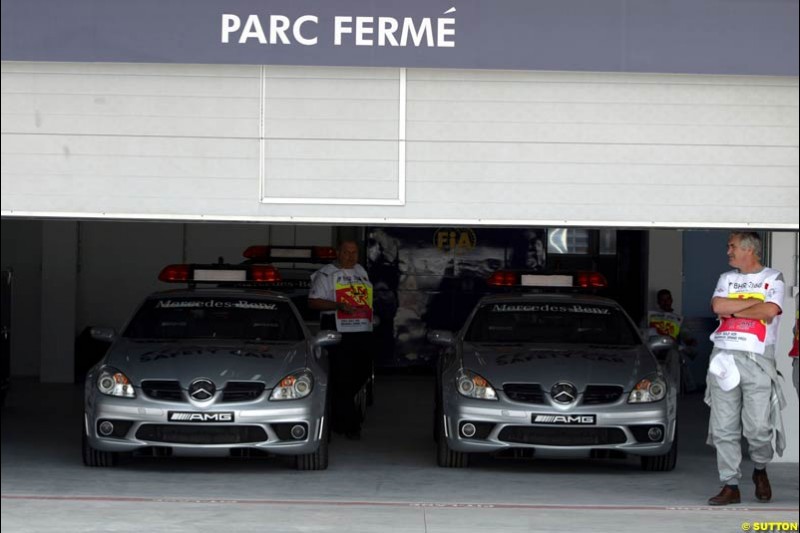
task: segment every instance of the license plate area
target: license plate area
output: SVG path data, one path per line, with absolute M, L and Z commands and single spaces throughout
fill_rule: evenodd
M 168 411 L 168 421 L 173 422 L 196 423 L 233 423 L 235 420 L 234 412 L 200 412 L 178 411 Z
M 531 423 L 539 425 L 560 425 L 587 426 L 596 425 L 596 415 L 592 414 L 566 415 L 568 414 L 531 414 Z

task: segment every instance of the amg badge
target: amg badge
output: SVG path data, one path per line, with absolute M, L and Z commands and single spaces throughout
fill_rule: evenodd
M 571 425 L 594 425 L 596 422 L 596 415 L 552 415 L 534 414 L 532 417 L 532 423 L 537 424 L 548 424 Z
M 170 411 L 168 414 L 168 420 L 176 422 L 234 422 L 234 412 L 210 412 L 206 413 L 198 412 L 182 412 Z

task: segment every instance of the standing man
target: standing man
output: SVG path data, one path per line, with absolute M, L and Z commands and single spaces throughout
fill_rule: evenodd
M 372 325 L 372 287 L 365 269 L 358 264 L 359 247 L 354 241 L 346 240 L 338 245 L 336 263 L 325 265 L 312 275 L 308 301 L 310 308 L 321 312 L 320 324 L 322 329 L 335 330 L 342 333 L 342 340 L 339 345 L 328 349 L 330 355 L 332 416 L 333 431 L 344 432 L 348 439 L 359 440 L 361 431 L 361 415 L 355 404 L 354 397 L 365 382 L 371 370 L 369 362 L 371 357 L 370 344 Z
M 765 466 L 773 459 L 772 434 L 776 434 L 776 450 L 781 456 L 785 443 L 780 410 L 786 404 L 778 384 L 774 354 L 779 321 L 784 297 L 784 281 L 781 272 L 761 265 L 762 244 L 759 234 L 750 232 L 734 232 L 729 235 L 727 250 L 729 264 L 735 269 L 721 274 L 712 298 L 712 309 L 721 322 L 711 337 L 714 346 L 710 359 L 706 400 L 711 408 L 708 442 L 716 448 L 717 463 L 722 490 L 707 501 L 711 505 L 726 505 L 740 502 L 739 481 L 741 477 L 741 435 L 747 439 L 750 457 L 754 464 L 753 479 L 757 502 L 768 502 L 773 497 Z
M 800 333 L 800 310 L 798 307 L 798 298 L 800 298 L 800 294 L 795 296 L 795 324 L 793 330 L 793 343 L 788 355 L 792 360 L 792 378 L 794 387 L 799 397 L 800 397 L 800 393 L 798 361 L 798 341 Z

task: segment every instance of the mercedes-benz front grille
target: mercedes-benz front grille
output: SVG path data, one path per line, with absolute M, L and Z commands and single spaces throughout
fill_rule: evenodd
M 597 405 L 614 403 L 623 395 L 623 388 L 619 386 L 593 385 L 586 386 L 583 396 L 583 405 Z
M 626 436 L 623 430 L 619 428 L 599 428 L 543 427 L 510 426 L 503 428 L 498 437 L 500 441 L 506 442 L 538 445 L 561 446 L 582 446 L 619 444 L 626 442 Z
M 264 429 L 258 426 L 229 426 L 207 425 L 180 425 L 158 424 L 144 424 L 136 431 L 136 438 L 140 440 L 163 443 L 208 445 L 217 444 L 232 444 L 255 443 L 267 441 L 268 436 Z
M 264 383 L 252 382 L 228 382 L 223 390 L 221 402 L 243 402 L 255 400 L 263 394 L 265 387 Z
M 174 380 L 145 380 L 141 385 L 143 393 L 147 396 L 153 399 L 159 400 L 180 402 L 185 401 L 179 382 Z
M 530 384 L 520 383 L 518 384 L 505 384 L 503 389 L 507 397 L 513 401 L 534 404 L 544 404 L 544 392 L 539 384 Z

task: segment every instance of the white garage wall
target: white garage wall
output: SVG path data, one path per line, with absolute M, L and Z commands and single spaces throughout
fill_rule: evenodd
M 264 88 L 264 150 L 263 195 L 267 203 L 295 198 L 300 203 L 321 201 L 325 199 L 336 201 L 357 199 L 367 204 L 399 199 L 399 166 L 398 162 L 400 77 L 399 69 L 353 69 L 270 67 L 265 69 Z
M 2 214 L 27 215 L 282 221 L 291 222 L 634 226 L 798 228 L 798 78 L 771 77 L 438 70 L 408 69 L 404 85 L 399 70 L 237 66 L 19 63 L 2 63 Z M 372 199 L 362 205 L 313 204 L 322 197 Z M 405 205 L 381 205 L 401 182 L 405 184 Z M 299 197 L 301 204 L 274 204 L 268 198 Z

